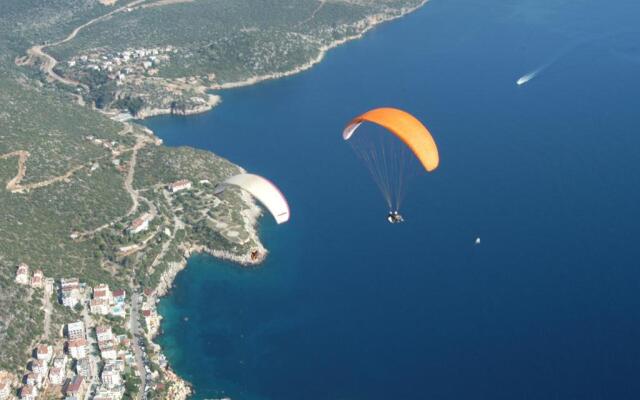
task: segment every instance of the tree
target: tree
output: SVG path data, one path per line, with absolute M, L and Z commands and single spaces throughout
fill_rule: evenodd
M 140 97 L 136 97 L 126 96 L 126 97 L 119 99 L 114 103 L 114 107 L 121 109 L 125 109 L 133 115 L 137 115 L 144 105 L 144 100 Z

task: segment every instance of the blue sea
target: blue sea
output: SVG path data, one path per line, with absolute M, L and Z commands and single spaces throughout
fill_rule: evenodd
M 435 0 L 405 18 L 381 25 L 360 39 L 330 51 L 321 64 L 296 76 L 220 93 L 224 102 L 207 114 L 187 117 L 165 116 L 146 122 L 169 146 L 190 146 L 210 150 L 276 182 L 289 199 L 293 214 L 290 223 L 278 226 L 266 215 L 259 228 L 270 255 L 260 268 L 243 269 L 207 256 L 195 256 L 177 277 L 174 290 L 160 302 L 164 333 L 159 339 L 177 373 L 193 383 L 196 399 L 230 397 L 235 400 L 525 399 L 640 399 L 640 77 L 639 1 L 554 0 Z M 440 147 L 441 165 L 434 173 L 421 175 L 413 181 L 403 207 L 405 224 L 388 225 L 386 204 L 362 163 L 341 137 L 342 127 L 355 115 L 381 105 L 407 109 L 427 124 Z M 537 69 L 540 73 L 524 85 L 515 85 L 518 78 Z

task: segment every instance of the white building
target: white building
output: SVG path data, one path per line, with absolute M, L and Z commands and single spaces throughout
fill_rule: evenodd
M 122 289 L 117 289 L 112 292 L 114 302 L 117 303 L 124 303 L 126 300 L 126 291 Z
M 38 360 L 42 360 L 46 362 L 50 361 L 53 355 L 53 351 L 51 345 L 41 344 L 37 346 L 36 351 L 36 356 Z
M 32 372 L 28 374 L 27 375 L 25 381 L 27 385 L 40 387 L 41 384 L 43 379 L 41 374 L 33 372 Z
M 80 297 L 80 286 L 78 278 L 71 278 L 67 279 L 63 278 L 60 282 L 61 290 L 61 296 L 62 304 L 68 307 L 73 307 L 79 303 Z
M 79 291 L 76 289 L 62 289 L 62 293 L 61 297 L 63 305 L 69 307 L 75 307 L 79 302 Z
M 48 372 L 48 366 L 46 362 L 42 360 L 33 360 L 31 363 L 31 371 L 42 376 L 46 376 Z
M 100 347 L 100 354 L 102 359 L 107 360 L 115 360 L 117 357 L 117 350 L 115 346 L 111 343 L 109 342 Z
M 65 369 L 66 368 L 67 360 L 67 356 L 63 354 L 56 356 L 53 360 L 53 367 Z
M 11 393 L 11 386 L 9 382 L 4 380 L 0 380 L 0 400 L 4 400 L 9 398 L 9 396 Z
M 120 386 L 122 383 L 121 375 L 117 368 L 111 364 L 106 364 L 102 372 L 101 377 L 102 383 L 108 387 L 113 387 Z
M 92 369 L 92 365 L 88 358 L 84 358 L 76 361 L 75 366 L 75 370 L 77 375 L 82 376 L 85 378 L 89 378 L 93 376 L 94 374 Z
M 64 383 L 65 375 L 65 370 L 62 368 L 56 367 L 52 367 L 49 373 L 49 380 L 52 385 L 61 385 Z
M 44 281 L 44 288 L 47 294 L 49 294 L 53 292 L 54 288 L 54 279 L 50 277 L 45 277 L 43 283 Z
M 154 334 L 159 327 L 159 319 L 157 315 L 153 310 L 149 309 L 143 309 L 142 312 L 148 332 L 152 334 Z
M 131 224 L 128 229 L 129 233 L 134 234 L 145 231 L 149 228 L 149 223 L 151 219 L 150 213 L 146 213 L 134 220 Z
M 105 363 L 105 365 L 113 365 L 119 372 L 124 373 L 125 369 L 125 362 L 121 359 L 118 359 L 114 360 L 107 360 Z
M 192 187 L 192 183 L 190 181 L 183 179 L 184 180 L 179 180 L 170 184 L 168 188 L 170 192 L 175 193 L 180 191 L 189 189 Z
M 27 386 L 23 386 L 20 390 L 20 399 L 23 400 L 36 400 L 38 396 L 38 391 L 36 387 L 31 385 L 25 385 Z
M 26 285 L 30 284 L 29 275 L 29 268 L 27 264 L 22 263 L 18 267 L 16 273 L 15 282 L 19 284 Z
M 77 278 L 62 278 L 60 281 L 61 288 L 79 288 L 80 284 L 79 279 Z
M 79 339 L 75 339 L 68 341 L 67 348 L 71 357 L 75 359 L 82 359 L 88 356 L 88 343 L 86 339 L 82 338 L 77 338 Z
M 108 300 L 101 298 L 95 299 L 95 298 L 90 301 L 90 311 L 92 314 L 107 315 L 109 314 L 110 310 L 110 308 Z
M 83 340 L 85 337 L 85 330 L 84 323 L 81 321 L 77 321 L 72 323 L 67 324 L 67 335 L 70 340 L 78 339 L 82 338 Z
M 105 385 L 101 385 L 96 389 L 96 394 L 93 400 L 120 400 L 123 396 L 124 392 L 124 388 L 122 386 L 110 388 Z
M 44 283 L 44 275 L 42 270 L 36 270 L 31 278 L 30 285 L 34 288 L 42 288 Z
M 113 338 L 112 328 L 109 326 L 99 326 L 97 327 L 96 328 L 96 335 L 98 342 L 102 342 L 111 341 Z
M 112 294 L 108 285 L 104 284 L 100 284 L 93 289 L 93 298 L 96 299 L 104 299 L 111 303 L 112 300 Z

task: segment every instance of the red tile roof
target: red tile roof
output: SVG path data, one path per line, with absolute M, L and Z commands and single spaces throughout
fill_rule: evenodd
M 26 385 L 28 386 L 23 386 L 20 391 L 20 393 L 21 397 L 30 396 L 34 393 L 35 389 L 33 386 L 32 386 Z
M 97 334 L 109 332 L 111 331 L 111 327 L 107 326 L 100 326 L 96 327 L 96 332 Z
M 50 347 L 44 344 L 41 344 L 37 346 L 37 354 L 43 354 L 41 355 L 48 354 L 50 351 Z
M 174 188 L 183 186 L 187 185 L 191 183 L 189 180 L 185 179 L 181 179 L 170 184 L 170 188 Z
M 82 376 L 75 376 L 72 381 L 71 381 L 67 387 L 66 392 L 69 393 L 75 393 L 79 392 L 81 387 L 83 383 L 83 380 Z
M 87 346 L 87 340 L 83 338 L 77 338 L 79 339 L 75 339 L 68 341 L 68 346 L 69 348 L 74 347 L 80 347 Z

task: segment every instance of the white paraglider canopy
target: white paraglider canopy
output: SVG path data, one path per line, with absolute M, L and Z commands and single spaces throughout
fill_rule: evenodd
M 217 194 L 223 191 L 229 186 L 235 186 L 247 192 L 263 204 L 272 215 L 278 224 L 281 224 L 288 221 L 290 216 L 290 210 L 286 199 L 280 190 L 270 181 L 258 175 L 245 173 L 230 177 L 222 183 L 216 189 Z

